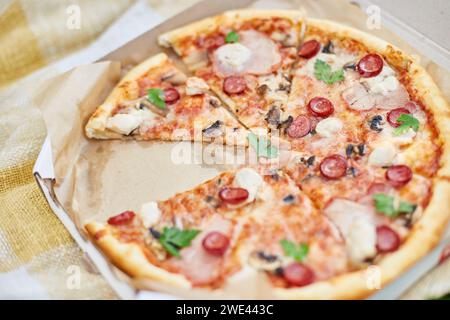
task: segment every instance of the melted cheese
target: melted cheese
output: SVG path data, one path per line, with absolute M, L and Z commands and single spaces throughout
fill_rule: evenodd
M 240 187 L 246 189 L 249 193 L 248 197 L 247 202 L 252 202 L 255 198 L 257 194 L 258 190 L 263 183 L 263 178 L 254 170 L 250 168 L 243 168 L 236 173 L 235 179 L 235 183 Z
M 374 224 L 366 219 L 362 218 L 356 218 L 351 222 L 346 238 L 346 244 L 349 256 L 352 262 L 357 265 L 369 258 L 374 257 L 377 251 L 376 248 L 376 228 Z
M 222 64 L 224 68 L 231 69 L 237 72 L 243 71 L 246 63 L 251 59 L 252 53 L 247 47 L 239 43 L 234 43 L 228 44 L 222 46 L 216 50 L 214 54 L 220 63 Z
M 374 149 L 369 156 L 369 157 L 368 161 L 369 165 L 382 167 L 383 166 L 387 166 L 392 164 L 397 154 L 397 149 L 391 144 L 386 143 L 378 146 L 374 148 Z
M 329 138 L 333 136 L 337 133 L 342 130 L 343 126 L 343 124 L 341 120 L 335 117 L 330 117 L 320 121 L 316 126 L 315 131 L 321 136 L 327 138 Z
M 139 213 L 142 219 L 144 227 L 149 228 L 153 226 L 158 223 L 161 217 L 161 213 L 156 202 L 149 202 L 142 205 L 140 210 Z
M 107 120 L 106 127 L 113 131 L 121 134 L 128 135 L 142 123 L 142 118 L 138 116 L 131 114 L 117 114 Z

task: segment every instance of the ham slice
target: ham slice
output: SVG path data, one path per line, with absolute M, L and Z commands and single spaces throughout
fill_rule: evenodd
M 389 110 L 405 105 L 409 101 L 409 97 L 408 93 L 404 87 L 400 85 L 393 91 L 386 93 L 388 94 L 375 93 L 371 92 L 366 86 L 359 82 L 358 82 L 344 90 L 342 93 L 343 98 L 351 109 L 360 111 L 369 110 L 375 107 L 380 109 Z
M 199 286 L 209 284 L 218 278 L 223 264 L 223 256 L 219 256 L 211 255 L 203 249 L 202 242 L 207 234 L 213 231 L 218 231 L 230 237 L 232 232 L 232 224 L 229 220 L 225 219 L 222 216 L 215 214 L 208 222 L 206 226 L 203 230 L 192 242 L 190 247 L 185 248 L 180 252 L 181 256 L 180 258 L 173 257 L 170 262 L 195 285 Z
M 218 48 L 212 55 L 213 68 L 216 74 L 223 77 L 235 75 L 249 74 L 258 75 L 268 74 L 277 69 L 281 62 L 281 55 L 275 42 L 265 35 L 259 32 L 252 30 L 239 31 L 239 43 L 227 44 Z

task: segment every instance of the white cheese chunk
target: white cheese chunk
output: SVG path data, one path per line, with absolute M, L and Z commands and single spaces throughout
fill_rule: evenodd
M 246 63 L 251 59 L 252 53 L 250 49 L 243 45 L 239 43 L 233 43 L 231 44 L 227 44 L 220 47 L 215 51 L 215 56 L 224 67 L 227 68 L 233 69 L 238 72 L 243 70 Z
M 118 133 L 128 135 L 141 124 L 143 119 L 140 116 L 132 114 L 117 114 L 107 120 L 106 127 L 111 130 Z
M 144 227 L 149 228 L 153 226 L 157 223 L 158 223 L 161 217 L 161 213 L 156 202 L 149 202 L 144 204 L 143 204 L 140 209 L 139 213 L 142 219 Z
M 243 168 L 237 172 L 235 178 L 235 182 L 238 186 L 247 190 L 249 194 L 249 196 L 246 202 L 250 202 L 254 200 L 257 194 L 259 188 L 264 182 L 262 177 L 254 170 L 250 168 Z
M 375 256 L 376 252 L 376 228 L 374 224 L 366 219 L 362 218 L 356 218 L 351 222 L 346 238 L 346 245 L 348 252 L 350 258 L 353 263 L 357 265 L 363 262 L 367 259 Z
M 369 165 L 382 167 L 383 166 L 387 166 L 392 164 L 397 154 L 397 150 L 393 145 L 389 144 L 384 144 L 379 146 L 378 146 L 370 153 L 368 161 Z
M 368 88 L 370 93 L 376 94 L 380 94 L 385 96 L 394 91 L 399 87 L 399 82 L 395 75 L 395 71 L 387 65 L 385 63 L 380 74 L 374 77 L 368 78 L 363 78 L 362 81 L 366 84 Z
M 330 117 L 320 121 L 316 126 L 316 131 L 320 136 L 328 138 L 333 136 L 337 133 L 342 130 L 343 126 L 343 124 L 341 120 L 335 117 Z
M 194 95 L 198 95 L 206 93 L 210 88 L 208 84 L 202 79 L 197 77 L 189 77 L 186 82 L 186 94 L 191 96 Z

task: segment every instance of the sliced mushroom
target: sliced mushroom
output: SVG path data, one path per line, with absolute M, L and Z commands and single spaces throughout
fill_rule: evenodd
M 344 63 L 343 69 L 348 70 L 348 69 L 355 70 L 356 70 L 356 61 L 353 61 L 349 62 L 345 64 Z
M 268 112 L 266 117 L 265 119 L 268 123 L 271 126 L 277 129 L 280 124 L 280 122 L 281 112 L 279 108 L 275 106 L 273 106 Z
M 280 258 L 276 255 L 270 254 L 268 254 L 263 251 L 253 251 L 249 256 L 248 261 L 249 265 L 256 269 L 260 270 L 269 271 L 274 271 L 278 268 L 282 266 L 282 262 Z
M 175 86 L 180 85 L 185 83 L 187 79 L 187 76 L 182 72 L 177 70 L 173 70 L 162 76 L 161 80 L 164 81 L 166 81 L 170 83 Z
M 155 106 L 149 101 L 147 99 L 143 99 L 140 101 L 139 108 L 141 109 L 144 107 L 148 108 L 151 111 L 156 114 L 163 116 L 163 117 L 166 116 L 169 111 L 168 108 L 161 109 Z
M 223 129 L 222 131 L 223 123 L 223 122 L 219 120 L 218 120 L 213 123 L 213 124 L 206 128 L 202 130 L 202 132 L 205 137 L 212 138 L 218 137 L 223 135 Z
M 328 41 L 328 43 L 323 47 L 322 52 L 328 54 L 334 54 L 334 45 L 332 41 Z

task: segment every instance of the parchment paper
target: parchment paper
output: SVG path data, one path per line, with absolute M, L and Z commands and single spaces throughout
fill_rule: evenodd
M 171 160 L 171 153 L 176 143 L 121 141 L 95 141 L 86 139 L 84 135 L 84 126 L 89 116 L 105 98 L 121 75 L 121 65 L 117 62 L 101 62 L 80 67 L 48 82 L 40 93 L 34 97 L 34 102 L 42 110 L 52 145 L 56 178 L 55 192 L 59 200 L 83 232 L 82 225 L 89 220 L 101 220 L 126 210 L 138 210 L 141 204 L 153 200 L 165 199 L 177 193 L 191 188 L 224 170 L 223 166 L 195 164 L 174 164 Z M 291 1 L 260 1 L 253 6 L 269 8 L 300 8 L 300 3 L 309 16 L 331 19 L 372 33 L 398 46 L 407 52 L 418 55 L 414 50 L 387 30 L 366 30 L 366 16 L 355 6 L 345 1 L 303 1 L 293 0 Z M 144 46 L 145 40 L 138 40 L 108 56 L 116 57 L 129 67 L 129 61 L 123 61 L 124 52 L 133 52 L 133 62 L 139 62 L 146 58 L 150 46 L 154 46 L 153 42 Z M 450 101 L 450 75 L 445 70 L 422 56 L 422 63 L 433 77 L 446 96 Z M 204 4 L 204 16 L 208 16 L 213 5 Z M 189 148 L 190 142 L 184 142 Z

